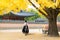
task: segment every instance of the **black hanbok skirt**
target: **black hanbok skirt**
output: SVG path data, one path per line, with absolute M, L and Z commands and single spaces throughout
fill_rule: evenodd
M 25 25 L 22 30 L 23 33 L 29 33 L 29 30 L 28 25 Z

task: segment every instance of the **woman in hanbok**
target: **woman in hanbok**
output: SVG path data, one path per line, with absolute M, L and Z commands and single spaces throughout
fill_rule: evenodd
M 26 19 L 23 27 L 22 31 L 26 36 L 29 32 L 29 30 L 28 25 Z

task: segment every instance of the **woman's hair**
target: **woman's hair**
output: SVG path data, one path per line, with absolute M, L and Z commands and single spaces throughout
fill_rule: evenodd
M 27 22 L 27 20 L 24 21 Z

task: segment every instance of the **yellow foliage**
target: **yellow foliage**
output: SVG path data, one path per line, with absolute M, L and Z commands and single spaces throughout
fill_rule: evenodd
M 29 0 L 0 0 L 0 15 L 3 15 L 4 13 L 8 13 L 13 10 L 15 12 L 19 12 L 20 10 L 24 10 L 29 6 L 27 5 L 32 5 L 27 1 Z M 35 1 L 37 0 L 31 0 L 37 7 L 37 4 L 40 5 L 39 9 L 46 14 L 47 13 L 43 10 L 45 7 L 50 8 L 50 7 L 55 9 L 56 7 L 60 8 L 60 0 L 56 0 L 56 2 L 54 2 L 50 0 L 38 0 L 38 2 Z
M 56 0 L 56 2 L 54 2 L 51 0 L 38 0 L 38 2 L 36 2 L 42 6 L 43 5 L 45 7 L 51 8 L 49 7 L 53 8 L 60 7 L 60 0 Z
M 60 0 L 56 0 L 56 4 L 55 2 L 56 7 L 60 8 Z
M 54 9 L 56 8 L 60 8 L 60 0 L 56 0 L 56 2 L 55 2 L 51 0 L 38 0 L 38 2 L 37 3 L 41 6 L 39 8 L 41 11 L 47 15 L 47 13 L 43 10 L 45 7 L 50 8 L 50 7 Z
M 51 8 L 49 7 L 55 8 L 55 3 L 49 0 L 39 0 L 38 3 L 42 6 L 43 5 L 45 7 Z
M 15 12 L 19 12 L 20 10 L 24 10 L 28 7 L 27 6 L 26 0 L 0 0 L 0 15 L 4 15 L 2 14 L 7 13 L 13 10 Z

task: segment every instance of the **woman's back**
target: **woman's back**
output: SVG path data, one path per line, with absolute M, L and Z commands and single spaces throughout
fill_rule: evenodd
M 25 22 L 22 30 L 23 33 L 29 33 L 29 30 L 27 22 Z

